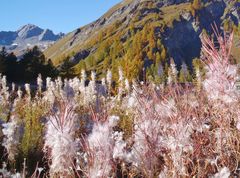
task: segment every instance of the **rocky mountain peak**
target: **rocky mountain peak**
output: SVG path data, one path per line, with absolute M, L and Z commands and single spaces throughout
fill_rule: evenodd
M 48 29 L 46 29 L 40 34 L 39 39 L 41 41 L 55 41 L 62 37 L 64 34 L 62 33 L 58 33 L 60 34 L 55 35 L 52 30 Z
M 26 25 L 25 25 L 18 30 L 17 31 L 19 37 L 23 39 L 30 38 L 34 36 L 37 36 L 41 34 L 44 30 L 37 26 L 32 24 L 28 24 Z
M 27 24 L 15 31 L 10 31 L 8 32 L 4 31 L 0 31 L 0 47 L 4 45 L 8 51 L 15 52 L 18 56 L 18 53 L 22 53 L 25 49 L 30 48 L 36 45 L 40 47 L 40 49 L 44 50 L 56 41 L 64 36 L 64 34 L 63 33 L 55 34 L 52 30 L 48 29 L 43 29 L 35 25 L 31 24 Z

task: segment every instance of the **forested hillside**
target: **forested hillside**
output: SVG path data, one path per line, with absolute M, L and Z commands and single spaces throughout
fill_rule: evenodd
M 136 79 L 145 80 L 149 79 L 159 82 L 163 82 L 167 75 L 168 68 L 170 65 L 171 57 L 179 70 L 181 70 L 181 64 L 186 64 L 190 74 L 192 71 L 192 60 L 200 57 L 201 44 L 200 37 L 203 34 L 213 34 L 212 25 L 216 25 L 219 29 L 223 29 L 227 32 L 234 31 L 236 42 L 239 37 L 239 29 L 238 25 L 239 19 L 239 2 L 236 0 L 232 1 L 216 0 L 196 0 L 192 1 L 188 0 L 168 1 L 150 0 L 125 0 L 120 3 L 111 9 L 104 15 L 96 21 L 86 26 L 80 28 L 68 34 L 54 45 L 45 51 L 46 56 L 52 59 L 55 65 L 62 65 L 66 68 L 71 69 L 68 73 L 69 76 L 79 76 L 82 69 L 85 69 L 88 73 L 94 69 L 100 78 L 108 69 L 112 70 L 114 79 L 116 79 L 119 66 L 121 66 L 125 75 L 129 80 Z M 235 43 L 233 49 L 233 60 L 238 54 L 239 44 Z

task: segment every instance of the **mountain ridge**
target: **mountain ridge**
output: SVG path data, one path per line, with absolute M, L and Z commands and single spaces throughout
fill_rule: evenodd
M 63 33 L 55 34 L 54 34 L 52 30 L 47 29 L 43 29 L 35 25 L 31 24 L 27 24 L 14 31 L 0 31 L 0 46 L 5 47 L 8 51 L 16 53 L 18 55 L 22 54 L 27 48 L 30 48 L 36 45 L 42 50 L 44 50 L 54 43 L 56 41 L 62 38 L 64 35 Z
M 178 67 L 183 61 L 190 66 L 192 59 L 199 57 L 201 45 L 200 36 L 202 32 L 213 33 L 211 24 L 216 23 L 219 28 L 238 28 L 239 10 L 239 2 L 236 0 L 232 1 L 224 0 L 215 0 L 211 1 L 207 0 L 165 0 L 161 1 L 155 0 L 126 0 L 117 4 L 97 20 L 85 26 L 79 28 L 69 33 L 62 39 L 57 42 L 45 51 L 47 57 L 53 59 L 54 64 L 59 65 L 68 58 L 72 64 L 74 75 L 79 75 L 82 68 L 88 71 L 95 70 L 100 75 L 106 70 L 104 65 L 108 65 L 109 68 L 116 70 L 116 65 L 126 68 L 125 63 L 135 63 L 129 57 L 134 58 L 138 56 L 143 64 L 143 66 L 151 66 L 151 64 L 155 64 L 161 53 L 163 58 L 173 58 Z M 131 48 L 134 44 L 135 38 L 139 38 L 142 46 L 138 47 L 143 51 L 138 54 L 133 51 L 129 50 L 129 44 Z M 129 58 L 129 60 L 124 61 L 125 58 Z M 140 65 L 138 71 L 140 73 Z

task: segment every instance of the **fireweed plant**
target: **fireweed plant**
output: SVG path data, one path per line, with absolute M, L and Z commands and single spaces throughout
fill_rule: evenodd
M 1 145 L 0 149 L 1 157 L 0 175 L 4 177 L 72 177 L 95 178 L 118 177 L 144 177 L 148 178 L 181 177 L 238 177 L 240 173 L 240 92 L 236 84 L 239 79 L 239 69 L 230 60 L 231 48 L 233 41 L 233 34 L 221 34 L 216 30 L 214 40 L 208 36 L 201 36 L 202 42 L 202 61 L 205 67 L 203 76 L 200 67 L 194 68 L 194 78 L 192 83 L 181 84 L 177 81 L 179 74 L 184 81 L 185 72 L 179 73 L 173 60 L 171 60 L 167 78 L 165 84 L 141 83 L 134 81 L 128 81 L 124 76 L 120 67 L 119 70 L 119 78 L 113 86 L 111 70 L 107 71 L 106 77 L 99 82 L 96 81 L 96 72 L 91 72 L 91 76 L 87 76 L 85 71 L 81 71 L 81 77 L 67 80 L 47 78 L 44 82 L 40 75 L 37 80 L 38 88 L 33 91 L 30 84 L 25 84 L 23 88 L 13 85 L 9 87 L 5 76 L 0 76 L 0 139 Z M 182 68 L 187 68 L 183 63 Z

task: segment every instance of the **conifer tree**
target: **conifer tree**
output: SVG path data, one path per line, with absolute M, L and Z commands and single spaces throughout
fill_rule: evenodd
M 6 60 L 7 54 L 5 46 L 4 48 L 3 46 L 0 52 L 0 73 L 5 74 L 6 70 Z
M 194 0 L 192 6 L 195 10 L 200 10 L 202 6 L 201 0 Z
M 166 50 L 163 46 L 161 53 L 161 58 L 164 62 L 165 61 L 167 56 L 166 51 Z
M 181 66 L 181 69 L 179 75 L 179 82 L 181 83 L 190 82 L 192 79 L 191 75 L 185 62 L 183 62 Z
M 162 60 L 161 55 L 158 51 L 156 54 L 156 64 L 160 64 Z

